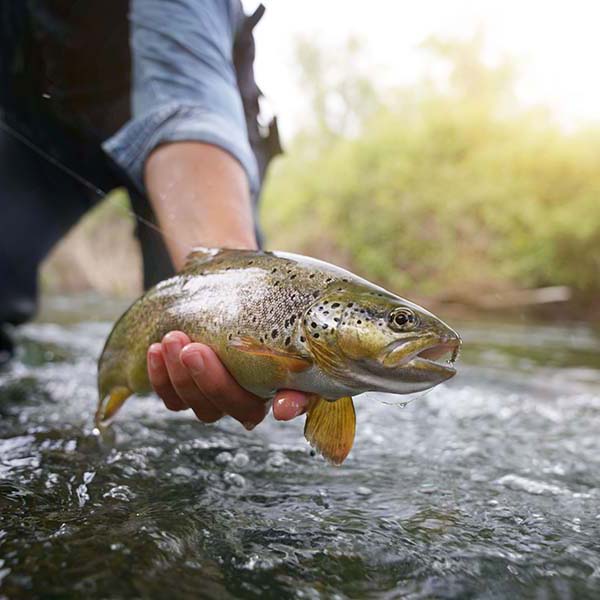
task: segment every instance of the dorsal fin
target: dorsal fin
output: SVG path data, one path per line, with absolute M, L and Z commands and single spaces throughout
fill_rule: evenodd
M 246 256 L 261 255 L 266 255 L 271 253 L 258 250 L 215 247 L 214 248 L 198 246 L 192 248 L 186 258 L 186 261 L 181 271 L 184 271 L 196 268 L 210 262 L 216 258 L 225 255 L 230 254 Z
M 186 261 L 182 270 L 186 270 L 208 262 L 226 250 L 222 248 L 211 248 L 199 246 L 191 249 L 186 258 Z

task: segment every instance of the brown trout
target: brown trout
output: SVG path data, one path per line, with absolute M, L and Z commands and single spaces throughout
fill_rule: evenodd
M 356 421 L 352 396 L 368 391 L 378 391 L 406 394 L 428 389 L 452 377 L 461 342 L 457 333 L 428 311 L 347 271 L 325 262 L 299 255 L 274 252 L 197 248 L 191 252 L 183 269 L 175 276 L 158 284 L 138 299 L 117 322 L 109 336 L 99 361 L 99 405 L 95 420 L 98 426 L 106 426 L 130 394 L 151 392 L 146 365 L 147 348 L 171 330 L 182 330 L 193 340 L 209 345 L 242 387 L 268 401 L 279 388 L 293 389 L 313 394 L 307 413 L 304 434 L 310 444 L 332 463 L 341 465 L 353 445 Z

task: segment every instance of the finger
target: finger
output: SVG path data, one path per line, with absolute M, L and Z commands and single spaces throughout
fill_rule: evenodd
M 193 343 L 185 347 L 181 354 L 181 360 L 188 368 L 197 386 L 210 401 L 223 412 L 230 415 L 244 425 L 246 429 L 250 430 L 263 420 L 267 413 L 269 406 L 264 400 L 245 390 L 236 382 L 211 348 L 202 344 Z
M 186 400 L 194 411 L 197 417 L 202 421 L 207 423 L 216 421 L 225 415 L 223 411 L 213 404 L 203 393 L 198 387 L 193 378 L 188 367 L 184 365 L 193 384 L 193 393 L 185 397 Z M 193 354 L 198 351 L 193 348 L 199 344 L 190 344 L 183 348 L 180 354 L 184 352 Z
M 165 357 L 166 366 L 171 383 L 180 399 L 191 408 L 199 419 L 204 422 L 214 422 L 223 416 L 222 411 L 215 407 L 201 390 L 197 386 L 188 369 L 181 361 L 179 356 L 183 348 L 190 343 L 189 336 L 176 330 L 165 335 L 162 342 L 163 353 Z
M 310 396 L 305 393 L 292 390 L 279 390 L 276 395 L 273 402 L 273 414 L 276 420 L 286 421 L 290 420 L 305 413 L 308 407 L 310 400 Z
M 149 379 L 152 386 L 157 395 L 161 398 L 169 410 L 178 411 L 188 408 L 181 400 L 171 384 L 162 352 L 162 347 L 160 343 L 155 343 L 150 346 L 147 353 L 147 366 Z

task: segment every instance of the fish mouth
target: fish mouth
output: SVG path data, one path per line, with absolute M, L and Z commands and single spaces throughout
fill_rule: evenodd
M 444 371 L 452 375 L 456 374 L 456 369 L 454 365 L 459 356 L 461 343 L 459 339 L 453 339 L 451 340 L 442 342 L 431 346 L 418 353 L 410 362 L 418 361 L 420 366 L 424 367 L 428 364 L 437 371 Z
M 457 372 L 454 366 L 460 353 L 461 341 L 459 337 L 454 335 L 434 339 L 418 339 L 410 341 L 402 340 L 394 342 L 387 347 L 380 361 L 386 368 L 399 368 L 410 366 L 425 370 L 437 371 L 441 374 L 447 374 L 449 378 Z

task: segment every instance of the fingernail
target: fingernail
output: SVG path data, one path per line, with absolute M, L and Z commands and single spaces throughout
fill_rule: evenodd
M 200 352 L 196 351 L 191 351 L 182 353 L 181 359 L 185 366 L 186 366 L 195 372 L 200 372 L 204 370 L 204 361 L 202 356 Z
M 280 408 L 287 404 L 291 406 L 292 410 L 289 418 L 294 418 L 300 415 L 304 412 L 305 408 L 304 404 L 298 402 L 294 400 L 291 400 L 285 397 L 277 399 L 277 403 Z
M 182 345 L 179 339 L 175 338 L 169 339 L 168 337 L 165 341 L 166 348 L 166 352 L 168 356 L 171 360 L 177 359 L 182 348 Z
M 243 425 L 244 426 L 246 430 L 250 431 L 254 429 L 256 427 L 256 423 L 248 422 L 244 422 Z
M 155 370 L 161 367 L 161 359 L 159 354 L 158 351 L 150 351 L 149 354 L 149 359 L 150 367 Z

